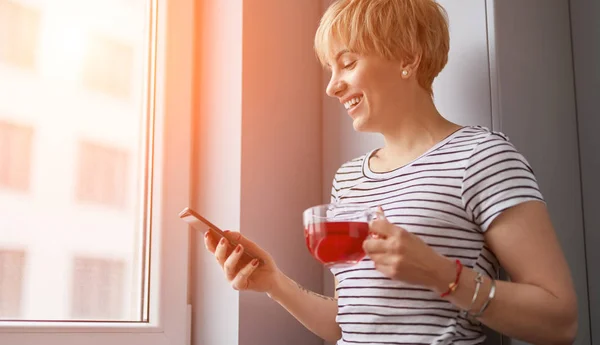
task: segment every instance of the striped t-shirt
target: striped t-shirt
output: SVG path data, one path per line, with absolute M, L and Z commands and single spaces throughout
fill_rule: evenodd
M 459 259 L 463 264 L 487 276 L 497 278 L 499 266 L 497 259 L 484 242 L 484 234 L 492 222 L 503 210 L 526 201 L 543 199 L 532 170 L 528 163 L 503 134 L 494 132 L 479 126 L 468 126 L 455 132 L 410 163 L 390 172 L 380 173 L 371 171 L 368 162 L 375 150 L 342 165 L 336 173 L 332 190 L 332 202 L 364 204 L 370 206 L 382 206 L 386 217 L 389 221 L 417 235 L 438 252 L 452 259 Z M 424 288 L 389 279 L 375 269 L 372 260 L 366 258 L 354 266 L 331 270 L 338 281 L 338 314 L 336 319 L 342 330 L 342 337 L 337 344 L 479 344 L 485 340 L 480 323 L 461 317 L 458 308 L 434 292 Z

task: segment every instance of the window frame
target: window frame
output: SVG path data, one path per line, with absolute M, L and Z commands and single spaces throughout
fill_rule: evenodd
M 157 9 L 154 14 L 157 35 L 156 48 L 155 80 L 149 80 L 148 86 L 155 82 L 156 87 L 155 94 L 150 96 L 149 103 L 159 115 L 155 117 L 154 132 L 154 168 L 152 172 L 154 184 L 150 186 L 153 194 L 151 209 L 152 232 L 150 237 L 151 253 L 146 254 L 150 267 L 149 271 L 150 277 L 149 317 L 148 322 L 54 322 L 50 321 L 30 322 L 0 321 L 0 343 L 28 345 L 40 344 L 55 345 L 79 344 L 102 345 L 115 342 L 132 345 L 190 344 L 191 310 L 188 293 L 189 238 L 190 234 L 187 224 L 180 220 L 176 214 L 191 203 L 192 84 L 194 23 L 195 0 L 152 0 Z

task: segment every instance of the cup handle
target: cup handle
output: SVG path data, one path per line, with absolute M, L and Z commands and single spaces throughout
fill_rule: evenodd
M 376 208 L 374 208 L 366 211 L 366 216 L 367 222 L 371 223 L 370 222 L 379 218 L 379 214 Z

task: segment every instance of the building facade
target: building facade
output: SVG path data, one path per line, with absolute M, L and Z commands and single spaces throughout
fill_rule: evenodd
M 65 320 L 78 319 L 139 320 L 142 285 L 142 252 L 141 207 L 143 189 L 145 116 L 143 108 L 145 97 L 145 64 L 147 60 L 147 0 L 105 0 L 96 2 L 71 0 L 0 0 L 0 319 L 33 320 Z

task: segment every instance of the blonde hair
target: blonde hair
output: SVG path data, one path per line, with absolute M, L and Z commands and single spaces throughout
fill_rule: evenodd
M 433 0 L 336 0 L 326 11 L 322 17 L 314 39 L 314 47 L 321 64 L 326 65 L 328 57 L 330 57 L 332 46 L 335 42 L 354 52 L 361 54 L 377 54 L 384 58 L 409 63 L 420 57 L 417 73 L 418 84 L 431 94 L 433 81 L 447 63 L 449 47 L 449 34 L 447 14 L 444 8 Z

